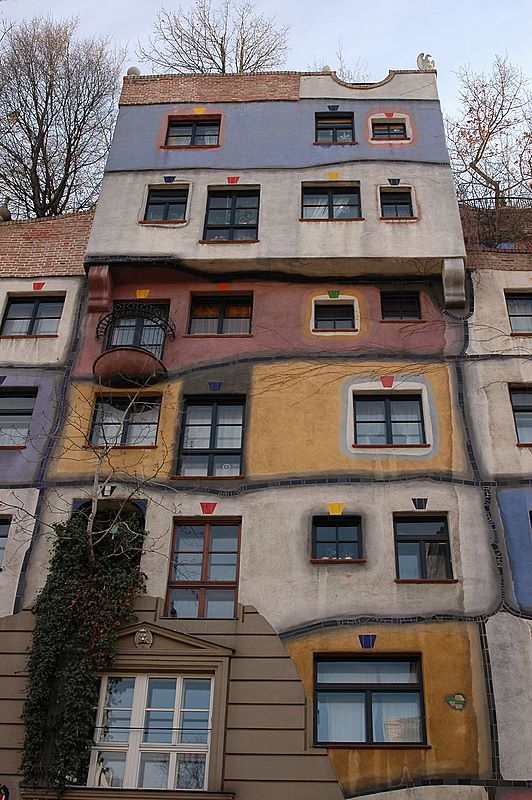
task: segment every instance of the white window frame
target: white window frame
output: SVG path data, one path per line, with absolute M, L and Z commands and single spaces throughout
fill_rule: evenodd
M 312 311 L 310 323 L 310 331 L 313 336 L 337 337 L 342 336 L 356 336 L 360 334 L 360 314 L 358 300 L 356 297 L 350 294 L 341 294 L 336 298 L 330 298 L 328 294 L 323 295 L 317 295 L 312 298 Z M 352 330 L 320 330 L 315 328 L 315 313 L 316 305 L 336 305 L 341 305 L 352 304 L 354 311 L 354 320 L 355 328 Z
M 112 674 L 102 677 L 94 737 L 95 745 L 92 749 L 87 783 L 88 787 L 109 788 L 98 784 L 98 756 L 100 752 L 126 754 L 122 789 L 138 789 L 141 758 L 142 753 L 163 754 L 170 754 L 167 790 L 179 791 L 174 785 L 176 776 L 178 753 L 206 756 L 204 786 L 196 791 L 206 791 L 209 772 L 209 760 L 212 729 L 212 715 L 214 691 L 214 681 L 211 674 L 196 674 L 192 673 L 174 674 L 140 674 L 130 673 Z M 176 699 L 174 710 L 172 743 L 142 742 L 149 678 L 163 678 L 176 680 Z M 207 738 L 206 743 L 180 743 L 176 740 L 182 706 L 184 683 L 185 679 L 210 681 L 210 703 L 208 719 Z M 108 681 L 114 678 L 134 678 L 133 700 L 128 741 L 118 742 L 107 742 L 101 739 Z

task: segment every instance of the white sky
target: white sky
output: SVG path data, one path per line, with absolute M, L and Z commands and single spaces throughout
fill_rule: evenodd
M 421 51 L 432 54 L 436 61 L 440 96 L 445 110 L 451 112 L 455 105 L 458 88 L 454 73 L 459 65 L 469 64 L 476 70 L 488 70 L 495 54 L 506 54 L 532 78 L 532 0 L 403 0 L 255 0 L 256 8 L 269 16 L 275 16 L 279 24 L 290 25 L 290 50 L 285 69 L 308 69 L 315 61 L 335 66 L 335 52 L 340 38 L 346 62 L 362 59 L 372 80 L 382 80 L 389 68 L 404 69 L 416 68 L 416 56 Z M 138 64 L 135 54 L 137 40 L 145 38 L 158 9 L 163 5 L 170 10 L 179 4 L 170 0 L 14 0 L 0 2 L 0 13 L 9 19 L 18 20 L 38 14 L 52 14 L 57 18 L 75 15 L 80 18 L 80 31 L 85 34 L 105 33 L 130 50 L 126 65 Z M 148 65 L 139 65 L 144 73 L 150 71 Z M 182 6 L 189 7 L 191 0 L 183 0 Z

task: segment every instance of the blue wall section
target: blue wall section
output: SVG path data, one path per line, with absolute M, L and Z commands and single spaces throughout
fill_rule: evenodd
M 356 144 L 339 146 L 315 146 L 314 141 L 315 112 L 327 112 L 327 100 L 301 100 L 297 102 L 226 103 L 206 106 L 206 113 L 222 113 L 224 117 L 223 145 L 218 149 L 162 150 L 160 145 L 166 131 L 168 114 L 191 113 L 192 104 L 131 106 L 121 106 L 106 170 L 113 171 L 155 169 L 170 170 L 193 168 L 290 168 L 359 160 L 399 160 L 449 163 L 439 101 L 402 101 L 336 100 L 341 111 L 354 112 Z M 414 132 L 412 144 L 369 144 L 367 129 L 367 115 L 384 111 L 410 113 Z
M 532 489 L 526 488 L 517 488 L 515 489 L 501 489 L 498 494 L 499 505 L 505 533 L 513 580 L 517 600 L 522 609 L 532 613 L 532 531 L 530 517 L 530 511 L 532 511 Z

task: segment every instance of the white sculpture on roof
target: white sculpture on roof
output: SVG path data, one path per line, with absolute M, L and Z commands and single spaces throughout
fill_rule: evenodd
M 420 71 L 426 71 L 435 69 L 435 60 L 430 54 L 426 54 L 422 52 L 417 57 L 417 66 Z

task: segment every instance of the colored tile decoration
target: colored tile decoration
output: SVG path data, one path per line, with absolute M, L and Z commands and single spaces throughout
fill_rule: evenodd
M 167 175 L 165 176 L 163 176 L 164 182 L 168 184 L 172 183 L 176 180 L 175 176 Z
M 339 105 L 328 105 L 327 107 L 330 112 L 335 112 L 339 110 Z
M 328 172 L 327 174 L 329 179 L 334 181 L 339 179 L 340 177 L 340 173 L 338 172 Z
M 101 496 L 104 497 L 110 497 L 115 491 L 117 487 L 116 485 L 112 485 L 108 484 L 101 487 Z
M 210 392 L 217 392 L 221 389 L 222 383 L 223 382 L 219 382 L 213 381 L 208 383 Z
M 463 710 L 466 703 L 466 698 L 462 693 L 458 693 L 453 695 L 448 695 L 445 699 L 449 706 L 456 710 Z
M 390 185 L 395 186 L 399 185 L 401 180 L 400 178 L 389 178 L 388 181 Z
M 7 376 L 0 376 L 0 385 L 2 385 L 6 379 Z
M 418 510 L 425 510 L 427 507 L 428 502 L 428 498 L 412 498 L 412 502 L 415 509 Z
M 393 388 L 394 380 L 394 376 L 392 375 L 384 375 L 380 377 L 380 381 L 382 386 L 387 389 Z
M 234 184 L 238 183 L 239 179 L 240 176 L 227 176 L 227 183 L 230 184 Z
M 42 290 L 45 285 L 45 282 L 33 282 L 33 289 L 34 291 L 38 291 Z
M 230 284 L 225 282 L 223 282 L 217 284 L 217 288 L 221 291 L 227 290 L 230 288 Z
M 377 634 L 359 634 L 358 637 L 360 645 L 363 649 L 373 649 L 377 638 Z
M 201 115 L 205 113 L 206 107 L 194 107 L 194 113 L 198 115 Z
M 394 112 L 384 112 L 384 116 L 387 118 L 392 118 L 394 116 Z
M 327 504 L 329 515 L 334 516 L 338 516 L 342 515 L 344 507 L 344 503 L 331 502 Z
M 200 507 L 203 514 L 208 515 L 212 515 L 215 510 L 218 504 L 217 502 L 200 502 Z
M 148 297 L 150 293 L 150 289 L 137 289 L 136 292 L 136 298 L 139 299 L 144 299 Z
M 328 290 L 328 295 L 330 299 L 336 299 L 339 297 L 340 291 L 341 290 Z

